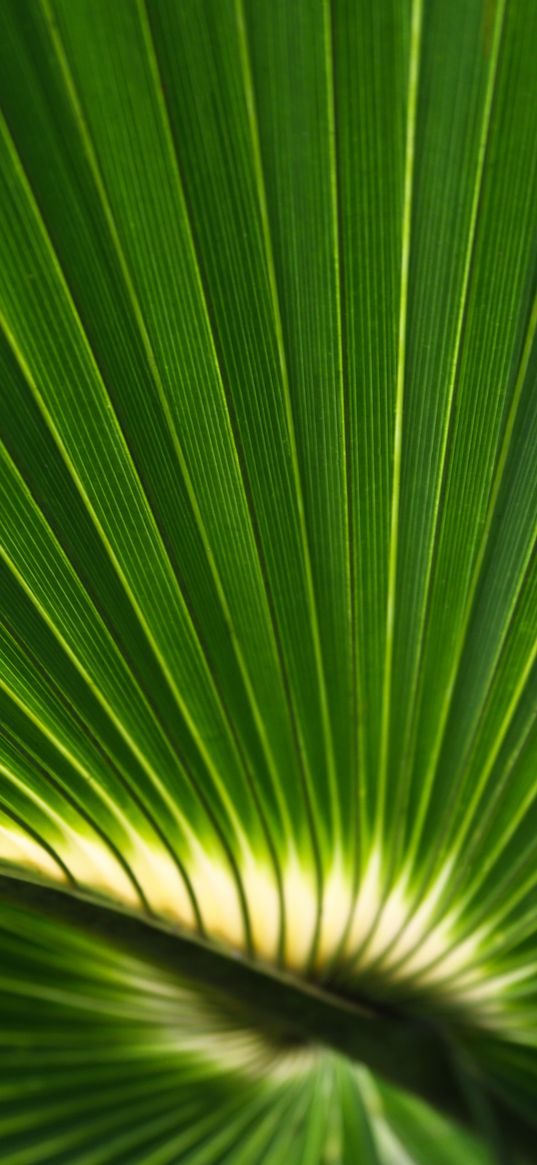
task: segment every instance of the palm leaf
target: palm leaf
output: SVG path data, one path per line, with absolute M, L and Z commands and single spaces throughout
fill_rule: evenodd
M 0 824 L 1 1015 L 0 1138 L 5 1162 L 273 1163 L 487 1163 L 531 1159 L 537 1090 L 536 718 L 537 162 L 536 6 L 527 0 L 164 0 L 4 0 L 1 12 L 1 252 L 2 477 Z

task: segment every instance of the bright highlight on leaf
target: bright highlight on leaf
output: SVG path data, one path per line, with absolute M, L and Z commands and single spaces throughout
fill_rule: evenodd
M 525 0 L 5 0 L 0 7 L 0 343 L 1 381 L 0 866 L 1 987 L 0 1145 L 5 1162 L 283 1165 L 523 1162 L 537 1135 L 537 295 L 537 4 Z

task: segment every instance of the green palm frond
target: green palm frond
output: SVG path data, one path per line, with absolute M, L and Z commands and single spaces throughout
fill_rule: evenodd
M 529 1161 L 537 1136 L 537 214 L 537 4 L 525 0 L 1 0 L 0 21 L 2 531 L 0 661 L 0 1017 L 0 1146 L 6 1163 L 190 1165 L 445 1165 Z

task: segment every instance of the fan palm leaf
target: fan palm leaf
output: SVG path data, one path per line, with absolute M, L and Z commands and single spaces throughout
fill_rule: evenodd
M 0 139 L 2 442 L 0 837 L 1 1014 L 0 1139 L 5 1162 L 258 1163 L 451 1163 L 531 1160 L 537 1092 L 537 570 L 537 217 L 537 6 L 529 0 L 2 0 Z

